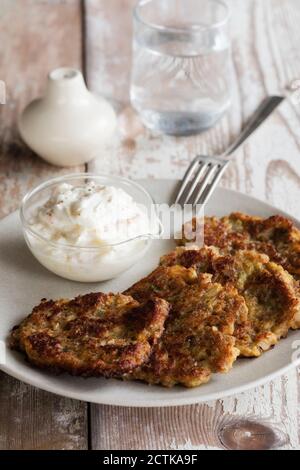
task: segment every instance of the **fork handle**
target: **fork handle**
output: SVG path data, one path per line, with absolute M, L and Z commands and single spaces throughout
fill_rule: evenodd
M 278 96 L 270 96 L 263 100 L 263 101 L 248 122 L 238 137 L 227 149 L 221 156 L 224 157 L 229 156 L 241 145 L 246 141 L 255 130 L 259 127 L 262 122 L 264 122 L 277 106 L 284 100 L 284 97 Z

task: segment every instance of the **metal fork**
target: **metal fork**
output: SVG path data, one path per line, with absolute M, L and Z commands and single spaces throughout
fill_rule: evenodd
M 219 156 L 211 157 L 202 155 L 195 158 L 190 165 L 186 172 L 176 198 L 175 204 L 190 204 L 194 205 L 207 203 L 222 176 L 230 162 L 226 157 L 229 157 L 238 147 L 244 143 L 255 130 L 259 127 L 284 99 L 284 97 L 276 96 L 270 96 L 263 101 L 248 122 L 238 137 L 227 149 L 224 153 Z

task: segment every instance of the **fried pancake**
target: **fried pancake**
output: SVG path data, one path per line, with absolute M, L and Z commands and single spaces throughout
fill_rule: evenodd
M 77 297 L 72 300 L 42 301 L 22 323 L 13 329 L 10 339 L 10 346 L 25 353 L 29 361 L 40 368 L 50 369 L 54 372 L 68 372 L 73 375 L 92 376 L 119 376 L 144 363 L 148 358 L 153 346 L 162 334 L 165 320 L 169 311 L 169 306 L 165 300 L 153 298 L 146 303 L 141 304 L 129 296 L 117 294 L 93 293 Z
M 161 258 L 161 266 L 181 265 L 187 268 L 193 267 L 199 273 L 207 272 L 212 274 L 214 282 L 218 282 L 224 285 L 233 285 L 245 299 L 248 310 L 248 321 L 237 322 L 234 334 L 237 340 L 236 345 L 242 356 L 258 356 L 273 345 L 277 343 L 280 338 L 287 335 L 289 328 L 300 328 L 300 303 L 297 285 L 292 276 L 279 265 L 270 261 L 266 255 L 253 251 L 238 251 L 232 255 L 221 255 L 217 249 L 212 247 L 205 247 L 201 249 L 192 249 L 178 248 L 173 252 Z
M 225 373 L 230 370 L 239 352 L 235 345 L 235 339 L 232 335 L 235 329 L 235 324 L 238 318 L 242 321 L 247 318 L 247 310 L 244 300 L 231 285 L 222 288 L 221 284 L 212 282 L 210 274 L 197 275 L 195 269 L 187 269 L 181 266 L 159 267 L 148 276 L 131 287 L 126 293 L 141 301 L 157 296 L 166 299 L 171 305 L 171 310 L 165 326 L 165 330 L 161 338 L 154 347 L 148 363 L 132 373 L 130 378 L 142 380 L 152 384 L 160 384 L 170 387 L 176 384 L 181 384 L 187 387 L 195 387 L 207 382 L 210 378 L 212 373 L 220 372 Z
M 205 217 L 204 230 L 204 241 L 205 245 L 218 247 L 222 250 L 233 252 L 239 250 L 254 250 L 268 255 L 271 260 L 283 266 L 290 274 L 294 275 L 296 279 L 300 279 L 300 230 L 296 228 L 290 220 L 280 215 L 276 215 L 265 219 L 240 213 L 233 213 L 228 216 L 222 218 L 210 217 Z M 179 245 L 185 245 L 193 240 L 193 233 L 200 224 L 196 218 L 184 225 L 183 236 L 178 242 Z

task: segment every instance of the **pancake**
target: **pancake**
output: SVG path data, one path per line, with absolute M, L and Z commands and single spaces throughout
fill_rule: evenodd
M 171 310 L 165 326 L 165 330 L 161 338 L 154 347 L 148 363 L 133 372 L 129 378 L 139 379 L 151 384 L 160 384 L 169 387 L 179 384 L 189 387 L 198 386 L 209 381 L 213 373 L 225 373 L 230 370 L 239 353 L 235 345 L 234 331 L 237 320 L 247 320 L 247 309 L 243 299 L 232 286 L 223 287 L 220 283 L 212 282 L 212 276 L 208 274 L 198 275 L 194 269 L 187 269 L 181 266 L 159 267 L 148 276 L 135 284 L 126 291 L 126 295 L 130 295 L 141 302 L 156 296 L 163 298 L 171 305 Z
M 144 363 L 148 358 L 154 345 L 162 334 L 165 320 L 169 312 L 169 305 L 163 300 L 154 298 L 145 303 L 141 304 L 131 297 L 119 294 L 90 293 L 71 300 L 67 299 L 42 301 L 22 323 L 13 329 L 10 338 L 10 347 L 22 351 L 30 362 L 40 368 L 49 369 L 56 373 L 68 371 L 71 375 L 116 377 L 128 372 Z
M 204 272 L 211 273 L 213 282 L 218 282 L 225 286 L 230 285 L 235 287 L 244 298 L 248 309 L 248 320 L 237 323 L 234 334 L 236 338 L 236 347 L 240 350 L 240 354 L 247 357 L 258 356 L 278 342 L 280 338 L 286 336 L 290 328 L 300 328 L 300 307 L 299 292 L 297 284 L 292 276 L 278 264 L 271 262 L 267 256 L 257 252 L 241 250 L 231 255 L 221 255 L 218 249 L 211 247 L 204 247 L 200 249 L 194 249 L 178 248 L 173 252 L 160 258 L 163 267 L 181 265 L 187 268 L 194 268 L 199 275 Z
M 205 217 L 204 230 L 204 244 L 207 246 L 215 246 L 226 252 L 232 253 L 238 250 L 253 250 L 268 255 L 271 261 L 279 264 L 297 279 L 300 280 L 300 230 L 288 219 L 280 215 L 276 215 L 265 219 L 260 217 L 256 217 L 240 213 L 233 213 L 227 216 L 221 218 L 213 217 Z M 197 219 L 194 218 L 184 226 L 182 238 L 178 240 L 178 245 L 186 245 L 193 242 L 193 234 L 197 227 L 201 227 L 200 222 L 197 226 Z

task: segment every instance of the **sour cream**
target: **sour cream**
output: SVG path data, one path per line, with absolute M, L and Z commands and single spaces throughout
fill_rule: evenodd
M 57 187 L 51 196 L 42 206 L 38 207 L 30 222 L 33 229 L 49 240 L 65 244 L 86 247 L 95 247 L 120 243 L 138 236 L 149 233 L 150 228 L 148 216 L 144 206 L 137 204 L 130 195 L 122 189 L 111 186 L 102 186 L 90 182 L 83 186 L 75 186 L 65 183 Z
M 30 233 L 25 233 L 25 237 L 32 252 L 41 263 L 53 272 L 69 279 L 85 282 L 101 281 L 112 278 L 129 267 L 141 257 L 149 241 L 149 233 L 151 233 L 151 223 L 146 207 L 138 203 L 123 189 L 113 186 L 103 186 L 91 181 L 83 185 L 76 186 L 66 183 L 61 184 L 54 188 L 48 199 L 34 209 L 29 220 Z M 40 235 L 35 238 L 34 233 Z

